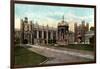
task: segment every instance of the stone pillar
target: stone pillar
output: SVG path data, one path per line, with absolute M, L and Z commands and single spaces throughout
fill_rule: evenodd
M 39 39 L 39 31 L 37 29 L 37 39 Z
M 44 30 L 42 30 L 42 39 L 44 39 Z
M 34 38 L 35 40 L 34 35 L 34 24 L 32 24 L 32 31 L 31 29 L 32 33 L 32 44 L 34 44 Z
M 58 31 L 56 31 L 56 40 L 58 40 Z
M 33 44 L 32 32 L 31 35 L 31 44 Z
M 44 44 L 44 30 L 42 30 L 42 44 Z
M 53 41 L 53 30 L 51 30 L 51 32 L 50 36 Z
M 21 26 L 20 24 L 21 28 L 20 31 L 21 29 L 20 38 L 20 43 L 23 44 L 24 42 L 24 22 L 21 18 Z
M 66 45 L 70 44 L 69 43 L 69 34 L 66 34 L 66 41 L 67 39 Z M 72 40 L 72 39 L 71 38 L 71 40 Z
M 32 32 L 32 44 L 34 44 L 34 32 Z
M 46 41 L 47 39 L 47 45 L 48 43 L 48 29 L 46 32 L 46 38 L 47 36 Z
M 61 31 L 59 33 L 59 40 L 62 40 Z
M 48 26 L 47 24 L 46 36 L 47 43 L 48 45 Z
M 37 29 L 37 43 L 35 44 L 39 44 L 39 31 Z

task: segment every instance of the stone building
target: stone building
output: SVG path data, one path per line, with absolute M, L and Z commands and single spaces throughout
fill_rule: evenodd
M 35 23 L 31 21 L 30 22 L 26 16 L 23 20 L 22 18 L 21 21 L 20 33 L 21 41 L 20 39 L 21 43 L 36 44 L 40 45 L 49 44 L 65 45 L 66 45 L 74 43 L 74 32 L 69 31 L 69 27 L 68 22 L 67 23 L 64 19 L 64 15 L 61 21 L 61 22 L 58 23 L 57 28 L 51 27 L 48 26 L 50 25 L 45 26 L 39 25 L 37 22 Z
M 69 34 L 69 28 L 68 24 L 64 19 L 64 15 L 62 21 L 58 23 L 58 35 L 57 44 L 62 45 L 68 45 L 69 43 L 68 44 L 69 39 L 68 36 L 69 36 L 68 32 Z
M 57 33 L 56 29 L 57 30 L 58 29 L 51 27 L 47 26 L 49 25 L 45 26 L 38 25 L 38 23 L 32 23 L 32 21 L 28 21 L 28 19 L 26 16 L 24 20 L 22 18 L 21 23 L 21 43 L 25 43 L 34 44 L 47 44 L 50 42 L 48 41 L 53 41 L 57 39 L 56 35 Z
M 85 26 L 85 21 L 82 21 L 82 24 L 79 25 L 78 26 L 76 22 L 74 25 L 74 29 L 75 35 L 74 34 L 75 40 L 74 41 L 79 43 L 83 42 L 84 44 L 85 40 L 85 34 L 88 30 L 89 32 L 89 26 L 88 22 Z
M 85 33 L 85 44 L 90 44 L 90 38 L 91 38 L 95 35 L 94 32 L 95 31 L 90 31 L 92 30 L 88 31 Z
M 69 37 L 68 35 L 69 41 L 68 43 L 70 44 L 74 44 L 75 43 L 74 40 L 74 32 L 70 31 L 69 32 Z
M 20 43 L 20 30 L 19 29 L 15 29 L 14 34 L 14 40 L 15 38 L 14 43 L 16 44 Z

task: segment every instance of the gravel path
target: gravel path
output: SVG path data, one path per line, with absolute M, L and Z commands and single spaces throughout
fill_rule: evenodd
M 37 53 L 45 56 L 49 58 L 47 62 L 43 63 L 46 64 L 51 64 L 64 63 L 69 63 L 80 62 L 84 62 L 93 61 L 94 60 L 94 56 L 90 54 L 82 54 L 78 52 L 68 51 L 70 50 L 66 51 L 68 50 L 63 50 L 51 48 L 46 47 L 42 46 L 28 45 L 26 46 L 32 46 L 28 48 L 28 49 Z

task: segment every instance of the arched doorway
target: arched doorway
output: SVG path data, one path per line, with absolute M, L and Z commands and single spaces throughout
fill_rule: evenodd
M 47 43 L 46 39 L 45 41 L 45 45 Z
M 24 44 L 28 44 L 28 40 L 26 39 L 24 39 Z

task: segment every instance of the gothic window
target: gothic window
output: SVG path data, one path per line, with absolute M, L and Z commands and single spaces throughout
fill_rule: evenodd
M 48 39 L 50 39 L 51 32 L 49 30 L 48 33 Z
M 37 32 L 38 31 L 34 30 L 34 38 L 37 38 Z
M 46 31 L 44 31 L 44 39 L 46 39 Z
M 53 31 L 53 39 L 56 39 L 56 31 Z
M 42 31 L 39 31 L 39 38 L 42 38 Z

